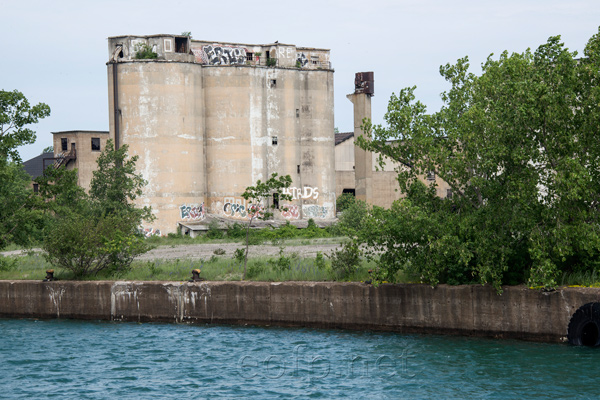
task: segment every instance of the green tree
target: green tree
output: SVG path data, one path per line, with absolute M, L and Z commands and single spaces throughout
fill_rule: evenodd
M 137 208 L 134 203 L 135 199 L 142 194 L 142 189 L 147 183 L 140 174 L 136 172 L 135 165 L 139 156 L 127 157 L 128 145 L 122 145 L 119 149 L 115 149 L 113 141 L 109 139 L 104 150 L 98 158 L 97 163 L 98 168 L 93 173 L 89 194 L 91 199 L 95 204 L 95 208 L 103 214 L 127 215 L 132 214 L 138 218 L 139 222 L 152 219 L 152 214 L 149 207 Z
M 8 91 L 0 90 L 0 201 L 2 205 L 0 209 L 0 249 L 12 242 L 22 245 L 28 245 L 39 236 L 42 213 L 40 209 L 41 205 L 32 192 L 29 177 L 22 168 L 21 160 L 17 151 L 18 146 L 33 143 L 36 137 L 34 131 L 26 126 L 37 122 L 50 114 L 50 108 L 45 104 L 41 103 L 32 107 L 29 102 L 22 93 L 16 90 Z
M 116 151 L 110 139 L 98 159 L 98 168 L 93 174 L 89 195 L 76 185 L 76 174 L 64 169 L 48 169 L 40 183 L 40 193 L 46 198 L 53 216 L 43 245 L 48 261 L 54 265 L 70 270 L 77 278 L 104 271 L 118 272 L 127 270 L 136 256 L 150 249 L 139 232 L 139 227 L 143 220 L 151 221 L 153 219 L 150 207 L 137 208 L 133 201 L 142 193 L 141 189 L 146 183 L 140 175 L 135 173 L 135 164 L 137 157 L 128 158 L 126 144 Z
M 35 132 L 31 129 L 26 127 L 26 125 L 37 123 L 41 119 L 50 115 L 50 107 L 44 103 L 40 103 L 32 107 L 27 99 L 22 93 L 16 90 L 12 91 L 8 91 L 0 90 L 0 158 L 7 158 L 20 162 L 21 160 L 16 147 L 26 144 L 34 143 L 36 138 Z
M 390 275 L 401 269 L 416 273 L 425 281 L 435 285 L 439 282 L 461 283 L 473 281 L 489 282 L 499 289 L 501 284 L 527 280 L 533 286 L 554 287 L 560 271 L 590 270 L 599 266 L 600 244 L 600 143 L 597 139 L 600 113 L 600 32 L 590 39 L 585 49 L 585 58 L 580 59 L 560 42 L 560 37 L 552 37 L 534 52 L 514 53 L 503 52 L 496 60 L 491 54 L 483 65 L 480 77 L 468 72 L 468 58 L 459 59 L 456 64 L 442 66 L 439 71 L 452 87 L 441 95 L 444 103 L 438 112 L 427 114 L 425 106 L 414 98 L 414 87 L 401 90 L 398 95 L 392 95 L 385 118 L 387 126 L 364 124 L 367 140 L 362 135 L 356 142 L 363 148 L 379 153 L 381 164 L 385 155 L 403 166 L 398 169 L 398 183 L 405 197 L 388 210 L 373 207 L 360 239 L 369 244 L 372 252 L 383 251 L 379 266 Z M 436 198 L 434 183 L 427 186 L 418 178 L 433 171 L 452 187 L 452 198 Z
M 53 146 L 53 145 L 45 147 L 42 151 L 42 154 L 46 153 L 50 153 L 54 151 Z
M 41 208 L 43 206 L 34 195 L 30 185 L 31 181 L 29 175 L 23 170 L 22 165 L 7 160 L 0 157 L 0 200 L 3 204 L 0 208 L 0 249 L 5 247 L 12 242 L 23 246 L 27 246 L 40 237 L 38 236 L 41 231 L 42 213 Z
M 274 172 L 271 177 L 265 182 L 258 180 L 256 185 L 247 187 L 241 196 L 247 201 L 247 212 L 249 216 L 248 222 L 246 228 L 246 246 L 244 260 L 244 270 L 243 279 L 246 279 L 247 267 L 247 262 L 249 246 L 249 233 L 252 222 L 256 219 L 266 220 L 274 215 L 269 209 L 273 210 L 278 206 L 275 204 L 271 204 L 270 207 L 265 208 L 264 203 L 273 196 L 280 201 L 286 200 L 291 201 L 293 196 L 284 193 L 284 189 L 289 188 L 292 182 L 290 175 L 280 176 Z

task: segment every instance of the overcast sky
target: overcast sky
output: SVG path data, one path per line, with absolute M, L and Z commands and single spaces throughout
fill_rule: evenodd
M 52 108 L 52 114 L 34 127 L 39 137 L 34 145 L 23 146 L 20 150 L 23 161 L 40 154 L 43 148 L 52 144 L 51 132 L 66 130 L 108 130 L 108 108 L 106 63 L 108 59 L 107 37 L 128 34 L 177 34 L 190 30 L 194 38 L 219 42 L 270 43 L 275 41 L 309 47 L 329 48 L 335 75 L 335 126 L 343 132 L 352 130 L 352 106 L 345 96 L 352 92 L 355 72 L 374 71 L 376 92 L 372 102 L 374 123 L 381 123 L 391 93 L 412 85 L 417 85 L 416 95 L 432 112 L 441 106 L 439 94 L 449 87 L 439 74 L 439 66 L 468 55 L 474 72 L 479 72 L 481 64 L 490 53 L 522 52 L 529 47 L 535 49 L 550 36 L 560 35 L 568 48 L 581 53 L 588 39 L 597 32 L 600 24 L 600 0 L 505 0 L 501 1 L 381 0 L 359 1 L 354 0 L 260 1 L 172 1 L 166 0 L 125 1 L 66 1 L 0 0 L 0 29 L 3 51 L 0 67 L 0 90 L 21 90 L 32 103 L 45 102 Z

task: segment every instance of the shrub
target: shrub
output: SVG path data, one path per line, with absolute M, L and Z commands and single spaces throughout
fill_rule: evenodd
M 234 255 L 233 257 L 237 262 L 242 263 L 244 262 L 245 256 L 245 249 L 241 248 L 239 248 L 234 251 Z
M 223 237 L 223 233 L 221 229 L 217 220 L 212 220 L 209 224 L 208 230 L 206 234 L 207 237 L 211 239 L 219 239 Z
M 336 199 L 336 211 L 339 212 L 343 212 L 356 202 L 356 199 L 354 195 L 350 193 L 344 193 Z
M 135 59 L 156 59 L 158 58 L 158 54 L 153 51 L 151 47 L 147 44 L 143 43 L 139 43 L 135 45 Z
M 237 239 L 241 239 L 245 238 L 246 234 L 246 230 L 245 230 L 244 226 L 238 223 L 234 223 L 233 225 L 229 225 L 228 227 L 227 234 L 228 237 Z
M 347 242 L 342 245 L 342 250 L 335 250 L 328 256 L 331 260 L 331 267 L 336 279 L 346 279 L 357 272 L 360 262 L 360 251 L 356 243 L 351 242 Z

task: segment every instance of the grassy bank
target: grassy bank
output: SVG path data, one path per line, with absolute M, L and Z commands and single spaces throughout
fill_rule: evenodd
M 184 259 L 143 261 L 135 261 L 129 271 L 121 272 L 103 273 L 85 278 L 87 280 L 151 280 L 184 281 L 191 278 L 191 271 L 198 268 L 202 270 L 200 277 L 209 280 L 223 280 L 230 281 L 242 279 L 243 271 L 243 261 L 214 255 L 207 260 L 190 260 Z M 331 266 L 331 262 L 324 255 L 319 255 L 315 258 L 301 258 L 293 253 L 281 253 L 278 257 L 256 257 L 249 259 L 247 270 L 247 280 L 264 281 L 330 281 L 334 280 L 353 281 L 363 281 L 369 279 L 368 270 L 373 267 L 371 263 L 362 261 L 355 272 L 342 276 Z M 12 266 L 7 270 L 0 271 L 0 280 L 40 280 L 45 277 L 47 269 L 54 268 L 56 279 L 73 279 L 72 274 L 68 271 L 56 268 L 49 264 L 40 253 L 36 253 L 17 257 L 7 257 Z

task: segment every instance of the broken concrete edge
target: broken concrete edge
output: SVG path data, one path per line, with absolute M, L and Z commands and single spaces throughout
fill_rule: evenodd
M 61 318 L 91 320 L 249 325 L 385 331 L 412 334 L 445 334 L 516 339 L 547 342 L 564 342 L 571 317 L 582 304 L 600 301 L 600 288 L 564 288 L 551 292 L 543 292 L 522 286 L 505 287 L 500 295 L 490 286 L 470 285 L 456 286 L 440 285 L 434 288 L 420 284 L 384 284 L 379 287 L 358 283 L 321 282 L 219 282 L 111 281 L 0 281 L 0 318 Z

